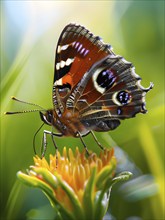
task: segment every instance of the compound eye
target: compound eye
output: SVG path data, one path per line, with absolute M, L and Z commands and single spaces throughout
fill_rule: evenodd
M 43 122 L 49 125 L 53 124 L 52 123 L 52 114 L 50 112 L 46 112 L 45 114 L 41 112 L 38 113 L 40 113 L 40 117 Z

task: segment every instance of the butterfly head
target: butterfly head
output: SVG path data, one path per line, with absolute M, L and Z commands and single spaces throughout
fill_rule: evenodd
M 43 112 L 40 111 L 39 114 L 40 112 L 40 117 L 43 122 L 48 125 L 52 125 L 53 119 L 54 118 L 53 115 L 53 110 L 47 110 L 47 111 L 43 113 Z

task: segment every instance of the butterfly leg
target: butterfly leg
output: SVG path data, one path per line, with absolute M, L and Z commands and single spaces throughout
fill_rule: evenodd
M 47 133 L 46 132 L 48 131 L 44 130 L 43 135 L 41 149 L 41 157 L 42 159 L 45 155 L 45 154 L 47 147 L 47 139 L 46 135 Z
M 78 135 L 83 145 L 88 156 L 90 155 L 90 154 L 84 141 L 83 140 L 82 136 L 78 131 Z
M 56 150 L 56 160 L 57 158 L 58 148 L 53 137 L 55 136 L 60 137 L 64 135 L 60 133 L 54 133 L 50 131 L 44 130 L 43 135 L 43 139 L 42 143 L 43 149 L 41 153 L 43 155 L 40 157 L 44 157 L 45 155 L 45 154 L 47 147 L 47 134 L 51 135 L 52 140 Z
M 57 169 L 58 161 L 58 148 L 55 142 L 54 137 L 55 136 L 56 136 L 60 137 L 64 135 L 60 133 L 55 133 L 51 132 L 51 135 L 52 141 L 55 147 L 56 151 L 56 167 Z
M 92 135 L 95 141 L 102 150 L 104 150 L 104 148 L 97 139 L 93 131 L 90 131 L 90 132 Z

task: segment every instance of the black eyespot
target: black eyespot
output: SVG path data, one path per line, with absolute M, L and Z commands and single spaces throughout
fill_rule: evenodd
M 107 89 L 111 88 L 115 81 L 116 77 L 115 78 L 114 74 L 111 70 L 107 69 L 102 71 L 101 71 L 98 76 L 96 80 L 96 81 L 100 87 L 101 87 L 107 90 Z
M 57 71 L 57 74 L 54 74 L 54 79 L 53 83 L 64 76 L 70 71 L 72 63 L 68 66 L 66 64 L 64 67 L 59 69 L 58 72 L 55 68 L 55 71 Z
M 127 103 L 129 102 L 131 97 L 129 93 L 126 91 L 120 91 L 117 95 L 116 97 L 119 102 L 123 105 L 129 104 Z

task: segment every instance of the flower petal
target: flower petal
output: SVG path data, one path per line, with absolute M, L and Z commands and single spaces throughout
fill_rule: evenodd
M 94 212 L 94 205 L 93 201 L 94 191 L 95 182 L 96 172 L 96 167 L 93 167 L 90 178 L 89 179 L 86 185 L 83 199 L 83 204 L 85 215 L 85 219 L 90 219 L 92 220 L 94 215 L 93 210 Z
M 105 184 L 105 182 L 109 176 L 110 179 L 112 179 L 112 172 L 113 174 L 115 167 L 116 169 L 116 165 L 115 161 L 112 161 L 110 165 L 106 166 L 103 168 L 102 169 L 97 176 L 96 183 L 97 190 L 98 189 L 103 189 Z
M 77 218 L 75 219 L 84 220 L 84 213 L 83 211 L 80 203 L 77 196 L 73 190 L 67 183 L 68 182 L 63 181 L 60 176 L 56 175 L 57 178 L 59 182 L 62 189 L 64 190 L 68 197 L 71 203 L 72 207 L 72 212 L 73 212 L 75 217 Z

